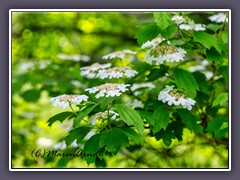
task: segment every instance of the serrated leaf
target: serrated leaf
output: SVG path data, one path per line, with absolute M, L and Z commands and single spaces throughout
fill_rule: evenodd
M 52 124 L 57 121 L 63 122 L 66 118 L 71 116 L 74 114 L 72 112 L 66 111 L 68 112 L 63 112 L 55 115 L 53 116 L 47 121 L 49 127 L 50 125 L 50 128 Z
M 193 98 L 195 97 L 197 93 L 196 91 L 199 90 L 198 84 L 197 83 L 193 75 L 189 72 L 185 70 L 179 68 L 175 68 L 173 69 L 174 79 L 176 84 L 179 89 L 183 88 L 186 92 L 187 96 Z
M 203 45 L 209 49 L 212 47 L 214 47 L 220 54 L 222 50 L 218 40 L 214 35 L 209 34 L 205 32 L 196 32 L 193 36 L 194 40 L 201 43 Z
M 201 127 L 198 123 L 197 125 L 198 118 L 193 114 L 189 111 L 185 109 L 178 109 L 177 111 L 180 117 L 184 123 L 190 131 L 194 131 L 198 133 L 202 133 L 202 125 Z
M 176 138 L 175 137 L 174 133 L 172 132 L 170 128 L 165 129 L 167 130 L 161 129 L 159 133 L 154 134 L 156 140 L 158 140 L 162 139 L 164 143 L 166 146 L 170 146 L 172 142 L 172 139 Z
M 79 127 L 70 131 L 69 133 L 65 138 L 66 145 L 68 146 L 76 139 L 77 139 L 77 143 L 81 143 L 84 137 L 90 132 L 91 128 L 87 126 L 82 126 L 80 127 Z
M 73 128 L 75 128 L 79 125 L 80 121 L 92 111 L 98 104 L 90 104 L 87 106 L 79 112 L 77 118 L 74 119 Z
M 144 126 L 143 121 L 141 117 L 136 111 L 129 107 L 122 104 L 118 104 L 117 103 L 116 108 L 119 114 L 121 119 L 128 125 L 134 125 L 136 129 L 137 129 L 140 134 L 142 134 L 144 129 L 143 124 Z
M 97 156 L 97 154 L 99 150 L 100 146 L 99 148 L 99 143 L 101 135 L 102 134 L 96 134 L 94 135 L 89 139 L 88 140 L 85 144 L 84 146 L 83 153 L 84 158 L 87 162 L 89 166 L 90 163 L 94 163 Z
M 169 113 L 167 109 L 163 107 L 157 107 L 154 112 L 153 115 L 154 121 L 155 119 L 154 124 L 152 130 L 155 133 L 159 132 L 162 128 L 163 128 L 165 131 L 169 123 Z
M 171 17 L 169 12 L 155 12 L 153 13 L 154 19 L 154 20 L 160 28 L 161 30 L 165 30 L 171 23 Z
M 212 61 L 216 63 L 216 65 L 221 66 L 223 64 L 225 56 L 219 53 L 216 49 L 212 48 L 208 49 L 206 51 L 206 56 L 207 60 Z
M 122 131 L 136 143 L 138 144 L 139 143 L 143 143 L 143 140 L 140 134 L 137 133 L 137 132 L 130 128 L 121 128 L 121 132 Z
M 213 102 L 212 107 L 214 107 L 218 105 L 222 106 L 226 101 L 227 103 L 228 97 L 228 93 L 222 93 L 218 95 Z
M 166 39 L 169 39 L 170 38 L 176 33 L 177 29 L 178 29 L 176 24 L 174 23 L 170 24 L 166 29 L 162 30 L 160 30 L 159 34 L 162 34 L 160 35 Z
M 128 138 L 125 133 L 123 133 L 120 129 L 114 128 L 115 129 L 105 130 L 102 134 L 101 132 L 101 137 L 99 143 L 100 147 L 102 147 L 106 146 L 106 149 L 110 152 L 114 154 L 118 154 L 117 153 L 122 146 L 127 146 L 129 142 Z
M 153 113 L 148 111 L 139 111 L 139 113 L 141 116 L 142 117 L 148 122 L 146 123 L 150 123 L 148 124 L 152 125 L 154 124 L 154 120 L 152 116 Z
M 226 117 L 217 117 L 217 118 L 209 123 L 207 127 L 207 131 L 210 132 L 214 133 L 215 136 L 220 139 L 220 138 L 224 137 L 227 133 L 228 131 L 228 127 L 227 122 L 228 124 L 228 118 Z M 226 127 L 223 127 L 224 126 Z
M 137 42 L 141 45 L 147 41 L 150 40 L 154 39 L 159 33 L 159 28 L 156 23 L 142 23 L 144 24 L 140 24 L 138 32 L 136 34 Z
M 184 124 L 183 123 L 180 119 L 176 119 L 176 121 L 174 121 L 171 123 L 170 123 L 168 127 L 173 131 L 175 136 L 178 140 L 178 141 L 182 141 L 183 133 Z
M 209 85 L 205 75 L 203 73 L 199 72 L 194 72 L 193 75 L 198 84 L 199 88 L 199 90 L 205 93 L 209 93 Z

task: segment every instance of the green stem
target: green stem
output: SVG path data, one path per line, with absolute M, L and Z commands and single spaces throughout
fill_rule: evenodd
M 72 106 L 72 104 L 69 100 L 69 105 L 71 109 L 74 113 L 77 117 L 78 115 L 75 111 Z

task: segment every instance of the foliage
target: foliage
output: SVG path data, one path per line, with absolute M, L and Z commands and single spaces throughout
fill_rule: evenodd
M 50 157 L 44 159 L 45 167 L 86 167 L 104 167 L 119 167 L 202 168 L 226 168 L 228 159 L 227 155 L 228 141 L 228 22 L 215 23 L 210 21 L 208 17 L 218 13 L 210 12 L 201 13 L 195 12 L 178 12 L 130 13 L 79 13 L 75 12 L 43 13 L 23 13 L 13 13 L 12 56 L 12 64 L 13 78 L 12 82 L 13 130 L 13 151 L 14 167 L 18 167 L 18 149 L 21 145 L 22 140 L 30 142 L 31 138 L 36 141 L 42 130 L 34 132 L 34 128 L 39 128 L 37 122 L 44 122 L 50 127 L 44 126 L 44 134 L 50 133 L 56 144 L 63 143 L 62 150 L 81 149 L 84 155 L 80 158 L 63 158 L 59 160 Z M 38 104 L 45 103 L 45 109 L 38 109 L 38 116 L 44 113 L 44 118 L 34 122 L 34 118 L 25 117 L 23 123 L 28 127 L 27 131 L 34 137 L 28 137 L 19 126 L 20 117 L 24 110 L 19 107 L 22 102 L 29 111 L 35 111 L 31 107 L 37 108 Z M 68 103 L 67 111 L 50 106 L 51 97 L 57 97 L 64 94 L 67 96 L 59 98 L 58 106 L 63 107 L 62 103 Z M 37 163 L 29 157 L 23 157 L 28 163 L 19 166 L 42 167 L 42 160 L 37 159 Z M 97 62 L 101 64 L 111 63 L 111 68 L 93 70 L 88 67 Z M 191 159 L 187 158 L 187 154 L 193 155 L 197 153 L 200 159 L 208 154 L 205 162 L 198 161 L 194 164 Z M 90 78 L 81 73 L 87 69 L 94 75 Z M 201 27 L 205 30 L 196 30 L 197 22 L 207 24 Z M 182 17 L 186 20 L 180 23 L 174 19 L 177 15 Z M 79 100 L 77 95 L 87 95 L 87 100 Z M 102 70 L 110 75 L 105 77 L 99 75 Z M 59 130 L 57 126 L 67 126 L 66 130 Z M 183 55 L 183 59 L 174 59 L 178 55 Z M 191 30 L 181 28 L 184 26 L 188 27 L 187 21 Z M 147 57 L 158 58 L 155 62 Z M 45 102 L 40 102 L 43 98 L 45 92 Z M 210 155 L 215 154 L 214 159 L 210 159 Z M 101 58 L 108 53 L 108 58 Z M 35 147 L 34 143 L 29 147 Z M 194 20 L 195 24 L 190 24 Z M 120 162 L 119 166 L 115 165 Z

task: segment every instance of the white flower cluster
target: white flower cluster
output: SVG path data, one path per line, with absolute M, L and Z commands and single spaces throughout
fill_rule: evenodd
M 198 65 L 189 67 L 188 71 L 189 70 L 191 72 L 202 71 L 200 72 L 204 73 L 207 79 L 211 79 L 213 76 L 213 72 L 207 70 L 207 65 L 208 67 L 209 63 L 207 60 L 202 60 L 204 61 L 201 61 Z
M 132 101 L 130 101 L 126 102 L 126 105 L 132 107 L 133 109 L 138 107 L 142 108 L 143 106 L 143 105 L 142 101 L 135 99 Z
M 136 83 L 131 86 L 131 91 L 133 91 L 134 95 L 137 96 L 141 94 L 143 92 L 138 90 L 138 89 L 145 88 L 151 89 L 155 88 L 155 85 L 154 84 L 150 82 L 145 82 L 147 83 L 140 83 L 136 84 Z
M 110 63 L 103 64 L 95 63 L 93 64 L 92 65 L 80 68 L 81 72 L 80 74 L 83 76 L 87 77 L 87 78 L 91 79 L 95 77 L 96 77 L 97 74 L 99 70 L 107 69 L 107 68 L 111 67 L 112 64 Z
M 178 48 L 174 46 L 163 44 L 165 45 L 160 45 L 154 48 L 148 50 L 146 54 L 146 62 L 150 64 L 154 64 L 159 65 L 165 62 L 178 62 L 185 59 L 184 58 L 186 51 L 181 48 Z
M 75 104 L 79 104 L 84 101 L 87 101 L 88 100 L 88 96 L 84 95 L 68 95 L 64 94 L 59 96 L 58 96 L 50 99 L 52 103 L 52 106 L 59 106 L 63 108 L 67 108 L 65 107 L 69 106 L 69 103 Z
M 132 54 L 133 55 L 137 53 L 130 50 L 123 50 L 121 51 L 116 51 L 104 56 L 103 55 L 103 59 L 112 59 L 117 58 L 124 59 L 126 55 Z
M 161 37 L 157 37 L 157 38 L 152 39 L 154 40 L 148 41 L 142 44 L 141 48 L 143 49 L 148 48 L 154 48 L 158 45 L 163 41 L 165 40 L 165 39 Z
M 110 83 L 106 83 L 104 84 L 96 87 L 90 88 L 84 90 L 87 91 L 91 94 L 98 92 L 95 97 L 97 98 L 104 97 L 104 96 L 109 97 L 119 96 L 123 93 L 121 92 L 125 92 L 129 89 L 126 88 L 131 85 L 127 84 L 124 84 Z
M 228 16 L 227 18 L 226 14 L 222 13 L 218 13 L 218 14 L 213 15 L 207 18 L 213 22 L 220 23 L 221 23 L 225 21 L 228 22 Z
M 89 62 L 90 61 L 90 57 L 86 55 L 79 55 L 77 54 L 73 55 L 59 54 L 58 53 L 57 57 L 62 60 L 71 60 L 77 62 L 81 61 L 85 62 Z
M 41 137 L 37 139 L 37 144 L 40 146 L 47 147 L 52 146 L 53 142 L 52 139 L 47 138 L 43 137 Z
M 125 67 L 114 67 L 112 68 L 99 70 L 98 74 L 95 76 L 101 79 L 106 79 L 106 78 L 110 79 L 115 78 L 117 79 L 125 76 L 129 78 L 135 76 L 138 72 L 134 70 L 127 66 Z
M 151 89 L 155 88 L 155 85 L 154 84 L 150 82 L 145 82 L 147 83 L 137 83 L 139 84 L 136 83 L 131 86 L 131 91 L 134 91 L 141 88 L 147 88 Z
M 158 100 L 163 102 L 163 103 L 167 102 L 169 106 L 174 105 L 182 105 L 182 107 L 186 109 L 191 110 L 193 105 L 195 105 L 196 101 L 190 98 L 187 98 L 184 94 L 180 94 L 175 88 L 174 90 L 174 86 L 166 86 L 165 89 L 164 89 L 160 92 L 158 96 Z
M 186 22 L 186 20 L 182 17 L 184 16 L 174 15 L 172 18 L 172 19 L 175 23 L 179 25 L 180 24 L 184 22 Z
M 179 28 L 187 31 L 191 30 L 198 31 L 205 31 L 206 29 L 204 24 L 194 24 L 196 23 L 192 20 L 188 18 L 186 19 L 182 16 L 174 15 L 172 18 L 173 21 L 178 25 L 179 25 Z
M 119 120 L 116 118 L 120 115 L 119 114 L 111 110 L 109 111 L 100 112 L 94 115 L 89 119 L 89 123 L 92 123 L 90 124 L 95 125 L 96 120 L 104 120 L 108 119 L 108 115 L 110 119 L 113 120 Z
M 191 30 L 198 31 L 205 31 L 206 29 L 204 24 L 194 24 L 196 23 L 192 20 L 188 20 L 187 23 L 188 24 L 181 24 L 180 23 L 179 28 L 187 31 Z

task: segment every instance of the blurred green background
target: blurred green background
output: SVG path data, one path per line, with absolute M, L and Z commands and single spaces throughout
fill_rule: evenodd
M 69 129 L 71 122 L 55 123 L 51 128 L 47 126 L 47 120 L 52 116 L 63 111 L 62 108 L 52 107 L 49 98 L 63 94 L 77 94 L 82 93 L 87 84 L 79 74 L 79 68 L 97 62 L 104 62 L 101 57 L 115 50 L 128 49 L 135 50 L 139 48 L 135 36 L 138 24 L 144 22 L 152 21 L 152 14 L 149 13 L 137 12 L 132 13 L 128 12 L 123 13 L 113 12 L 12 12 L 12 168 L 55 168 L 59 167 L 74 168 L 82 168 L 95 167 L 95 165 L 87 166 L 86 162 L 79 158 L 35 158 L 31 157 L 31 151 L 38 148 L 55 149 L 64 149 L 64 144 L 63 139 L 66 135 Z M 164 145 L 162 140 L 157 142 L 154 138 L 150 137 L 146 139 L 145 147 L 130 146 L 127 150 L 123 150 L 115 157 L 108 158 L 106 162 L 106 167 L 127 168 L 132 168 L 136 167 L 149 168 L 153 167 L 162 168 L 226 168 L 228 165 L 228 150 L 226 145 L 217 143 L 207 142 L 203 138 L 197 137 L 186 129 L 181 144 L 176 139 L 169 148 Z M 65 150 L 73 149 L 77 147 L 73 146 Z

